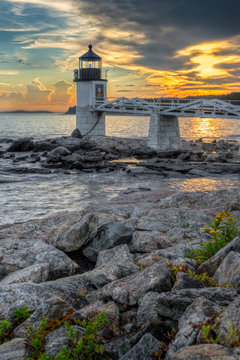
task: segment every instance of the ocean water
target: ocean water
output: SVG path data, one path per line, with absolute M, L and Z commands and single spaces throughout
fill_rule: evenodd
M 75 115 L 51 114 L 8 114 L 0 113 L 0 138 L 32 137 L 35 139 L 42 139 L 60 136 L 70 135 L 75 127 Z M 202 137 L 204 141 L 211 141 L 214 139 L 232 139 L 240 142 L 240 120 L 226 119 L 194 118 L 179 118 L 180 133 L 181 137 L 186 140 L 196 140 Z M 129 137 L 140 137 L 147 136 L 149 124 L 149 117 L 143 116 L 106 116 L 106 136 Z
M 24 221 L 34 218 L 43 217 L 65 210 L 79 210 L 91 203 L 95 203 L 109 199 L 130 188 L 135 189 L 142 187 L 147 187 L 154 190 L 159 189 L 163 190 L 171 188 L 177 191 L 204 191 L 239 187 L 239 177 L 219 177 L 195 179 L 168 179 L 164 180 L 158 176 L 145 176 L 132 177 L 123 173 L 103 174 L 96 173 L 86 174 L 72 171 L 70 175 L 55 173 L 46 175 L 32 174 L 22 174 L 6 173 L 0 167 L 0 225 Z M 51 114 L 0 114 L 0 138 L 31 137 L 35 139 L 41 139 L 67 135 L 71 134 L 75 127 L 75 116 L 71 115 Z M 205 141 L 211 141 L 215 138 L 220 139 L 240 141 L 240 120 L 180 118 L 180 129 L 181 137 L 186 140 L 195 140 L 201 138 Z M 108 136 L 129 137 L 138 137 L 147 136 L 149 123 L 149 117 L 121 116 L 106 116 L 106 132 Z

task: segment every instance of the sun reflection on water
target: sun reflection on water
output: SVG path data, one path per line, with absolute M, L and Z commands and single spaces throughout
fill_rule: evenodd
M 186 191 L 190 192 L 201 191 L 214 191 L 228 188 L 232 188 L 239 187 L 239 178 L 235 177 L 237 178 L 202 178 L 179 180 L 172 180 L 168 182 L 168 186 L 171 188 L 176 189 L 179 191 Z

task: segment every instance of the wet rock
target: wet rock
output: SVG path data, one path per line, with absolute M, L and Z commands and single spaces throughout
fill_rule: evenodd
M 122 360 L 137 360 L 135 359 L 142 360 L 152 360 L 152 356 L 154 352 L 158 352 L 161 350 L 162 346 L 158 340 L 154 337 L 151 334 L 147 333 L 142 338 L 136 345 L 123 356 L 119 359 Z
M 53 356 L 55 357 L 63 346 L 69 346 L 73 345 L 73 341 L 67 337 L 66 333 L 66 329 L 65 326 L 63 326 L 51 332 L 46 336 L 46 340 L 44 346 L 44 350 L 49 356 Z M 80 327 L 75 325 L 71 327 L 75 334 L 75 339 L 78 341 L 81 337 L 83 334 L 83 329 Z
M 38 329 L 44 316 L 47 322 L 59 320 L 59 321 L 68 316 L 73 315 L 73 308 L 65 301 L 61 297 L 57 296 L 51 297 L 39 305 L 27 320 L 26 320 L 14 329 L 14 337 L 26 337 L 28 325 L 29 326 L 31 325 Z
M 6 284 L 18 283 L 27 282 L 39 283 L 45 281 L 49 278 L 49 268 L 48 264 L 36 264 L 17 271 L 9 274 L 1 281 L 0 282 L 0 286 Z
M 166 355 L 166 359 L 170 359 L 172 354 L 187 346 L 189 346 L 195 343 L 198 334 L 203 323 L 208 320 L 212 318 L 214 314 L 219 313 L 223 310 L 221 307 L 203 297 L 198 297 L 200 298 L 195 299 L 193 303 L 188 307 L 182 316 L 179 320 L 179 325 L 178 323 L 179 330 L 174 340 L 170 345 Z
M 133 260 L 133 255 L 129 252 L 129 248 L 127 244 L 123 244 L 110 249 L 104 250 L 99 252 L 98 255 L 96 265 L 96 267 L 103 265 L 113 260 L 114 257 L 119 257 L 123 256 L 124 258 L 129 260 Z
M 65 156 L 71 155 L 71 153 L 67 148 L 63 146 L 58 146 L 60 147 L 57 147 L 48 153 L 48 157 L 52 157 Z
M 240 349 L 238 348 L 227 348 L 217 344 L 203 344 L 201 345 L 197 345 L 186 347 L 184 349 L 177 353 L 173 354 L 170 358 L 172 360 L 228 360 L 238 360 L 240 357 Z
M 34 265 L 41 264 L 48 265 L 48 279 L 56 278 L 61 276 L 70 275 L 74 274 L 77 269 L 78 269 L 78 265 L 73 261 L 65 254 L 53 246 L 46 243 L 40 240 L 35 242 L 31 240 L 27 240 L 21 241 L 18 239 L 6 239 L 3 241 L 1 241 L 0 246 L 1 260 L 0 267 L 0 277 L 3 278 L 9 274 L 28 267 Z
M 171 276 L 170 271 L 165 262 L 159 262 L 137 273 L 116 281 L 104 286 L 99 292 L 98 295 L 103 298 L 111 298 L 115 301 L 121 304 L 129 305 L 133 305 L 137 304 L 139 298 L 144 294 L 149 291 L 153 290 L 166 291 L 170 289 L 171 285 Z
M 156 231 L 148 232 L 150 231 L 136 231 L 133 233 L 133 237 L 129 245 L 131 251 L 134 252 L 148 253 L 159 249 L 170 247 L 175 241 L 163 235 Z
M 238 294 L 237 289 L 231 288 L 203 288 L 201 289 L 189 289 L 177 290 L 170 292 L 159 294 L 155 308 L 157 312 L 159 317 L 163 316 L 174 320 L 178 320 L 183 314 L 188 306 L 197 298 L 203 296 L 209 300 L 214 302 L 221 306 L 227 306 L 231 302 L 232 302 L 237 295 Z
M 63 146 L 65 147 L 72 152 L 78 150 L 82 149 L 89 150 L 93 149 L 96 145 L 95 141 L 91 138 L 91 139 L 86 137 L 81 139 L 74 137 L 68 136 L 70 137 L 60 137 L 55 139 L 55 144 L 56 142 L 57 146 Z
M 201 272 L 207 272 L 210 276 L 214 275 L 218 267 L 219 266 L 230 251 L 240 252 L 240 238 L 236 237 L 235 239 L 231 241 L 231 242 L 221 249 L 212 257 L 200 265 L 199 270 Z
M 1 345 L 0 346 L 0 359 L 5 360 L 26 360 L 29 355 L 30 357 L 30 353 L 26 346 L 26 339 L 21 338 L 17 338 Z
M 33 142 L 32 140 L 27 138 L 22 138 L 24 139 L 19 139 L 15 141 L 11 144 L 7 150 L 9 152 L 24 152 L 33 150 Z
M 195 279 L 192 277 L 183 272 L 178 272 L 176 276 L 176 280 L 172 289 L 173 290 L 178 290 L 192 288 L 202 288 L 204 287 L 204 283 L 197 279 Z
M 99 252 L 122 244 L 127 243 L 131 240 L 132 236 L 132 229 L 124 224 L 120 222 L 116 221 L 112 221 L 102 225 L 98 228 L 97 235 L 91 241 L 83 250 L 83 254 L 92 262 L 96 262 L 97 258 Z
M 69 226 L 63 226 L 58 230 L 52 234 L 50 242 L 57 248 L 63 251 L 68 252 L 74 251 L 80 249 L 90 241 L 94 237 L 95 233 L 96 235 L 98 218 L 95 214 L 87 214 L 79 221 Z
M 240 253 L 232 251 L 231 250 L 223 261 L 219 266 L 213 278 L 220 285 L 227 285 L 240 286 Z
M 71 134 L 71 137 L 81 138 L 82 137 L 81 132 L 77 127 L 76 130 L 75 128 Z
M 115 303 L 116 302 L 109 302 L 105 304 L 101 301 L 98 301 L 85 307 L 80 310 L 76 313 L 76 316 L 80 316 L 82 318 L 86 318 L 84 317 L 90 318 L 94 317 L 103 312 L 106 314 L 106 317 L 116 324 L 120 323 L 119 322 L 120 315 L 120 311 L 118 307 Z
M 240 326 L 240 296 L 239 296 L 235 298 L 235 299 L 215 320 L 217 326 L 214 331 L 218 334 L 220 333 L 221 334 L 219 343 L 226 346 L 231 346 L 231 343 L 226 339 L 231 339 L 234 343 L 234 340 L 238 341 L 238 335 L 236 339 L 234 339 L 232 335 L 232 332 L 236 332 L 236 334 L 238 334 Z

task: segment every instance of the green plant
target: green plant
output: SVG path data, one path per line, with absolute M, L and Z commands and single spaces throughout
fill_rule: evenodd
M 74 330 L 72 326 L 66 323 L 67 337 L 71 340 L 73 344 L 72 348 L 68 349 L 65 345 L 57 355 L 56 354 L 55 360 L 73 360 L 77 359 L 86 360 L 94 360 L 97 354 L 103 355 L 103 345 L 98 343 L 98 332 L 104 328 L 109 322 L 106 317 L 106 314 L 102 312 L 95 317 L 89 320 L 83 320 L 80 325 L 85 328 L 84 333 L 78 341 L 76 336 L 77 334 L 76 330 Z
M 167 261 L 166 260 L 167 264 L 167 265 L 171 272 L 171 278 L 173 282 L 175 282 L 177 273 L 180 272 L 186 272 L 188 269 L 189 268 L 185 265 L 180 263 L 175 265 L 170 264 L 168 260 Z
M 10 322 L 6 320 L 2 320 L 1 322 L 0 320 L 0 345 L 9 340 L 11 331 L 11 326 Z
M 29 306 L 24 306 L 23 308 L 15 310 L 13 310 L 13 312 L 15 316 L 15 321 L 17 325 L 20 324 L 30 317 L 32 315 L 28 312 Z
M 219 250 L 225 246 L 236 237 L 240 234 L 240 230 L 237 226 L 237 222 L 231 215 L 228 210 L 227 210 L 215 216 L 211 224 L 207 223 L 202 230 L 207 231 L 210 235 L 212 237 L 212 241 L 209 241 L 205 243 L 201 243 L 203 249 L 196 249 L 192 251 L 185 254 L 186 257 L 190 257 L 196 259 L 200 263 L 204 262 L 216 254 Z
M 28 328 L 28 334 L 30 339 L 29 344 L 32 350 L 32 357 L 27 359 L 30 360 L 37 360 L 41 359 L 41 356 L 43 352 L 47 326 L 47 323 L 45 317 L 44 317 L 40 323 L 39 328 L 40 329 L 36 329 L 34 326 L 30 325 Z
M 211 287 L 215 287 L 219 285 L 214 281 L 212 277 L 209 276 L 206 272 L 204 273 L 197 274 L 189 269 L 188 270 L 188 275 L 194 278 L 195 279 L 199 280 L 205 284 L 205 285 Z
M 240 343 L 240 326 L 237 331 L 233 328 L 233 324 L 227 324 L 228 328 L 229 326 L 229 338 L 227 335 L 225 338 L 232 348 L 233 347 L 239 347 Z
M 212 325 L 208 324 L 203 324 L 201 330 L 202 328 L 203 339 L 202 337 L 203 342 L 207 343 L 218 344 L 220 340 L 221 336 L 221 333 L 220 333 L 217 335 L 215 334 L 214 329 L 216 328 L 217 324 Z

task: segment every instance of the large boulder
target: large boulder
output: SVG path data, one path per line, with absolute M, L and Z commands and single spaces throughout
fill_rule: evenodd
M 197 345 L 185 347 L 184 349 L 177 353 L 173 354 L 170 358 L 172 360 L 239 360 L 240 356 L 240 349 L 238 348 L 227 348 L 221 345 L 217 344 L 203 344 L 201 345 Z
M 44 264 L 35 264 L 33 265 L 9 274 L 1 281 L 0 282 L 0 286 L 6 284 L 18 283 L 27 282 L 38 283 L 46 281 L 49 277 L 49 266 L 50 265 L 42 263 Z
M 206 298 L 210 301 L 214 302 L 221 306 L 228 306 L 234 299 L 238 293 L 237 289 L 231 288 L 220 288 L 210 288 L 190 289 L 176 290 L 171 292 L 161 293 L 157 298 L 157 303 L 155 306 L 156 311 L 159 317 L 165 317 L 170 318 L 174 320 L 178 320 L 183 314 L 188 306 L 197 298 L 202 296 Z
M 223 261 L 219 266 L 213 278 L 220 285 L 227 285 L 240 286 L 240 253 L 232 251 L 231 250 Z
M 170 290 L 171 286 L 171 273 L 165 261 L 161 261 L 135 274 L 133 274 L 122 279 L 118 280 L 106 285 L 100 290 L 95 294 L 91 295 L 94 297 L 105 298 L 110 298 L 119 303 L 125 305 L 136 305 L 140 297 L 147 292 L 156 289 L 160 291 L 165 291 Z M 91 296 L 89 298 L 91 301 Z
M 75 251 L 81 249 L 85 245 L 92 239 L 93 239 L 96 234 L 97 230 L 98 217 L 94 214 L 87 214 L 79 221 L 69 226 L 64 225 L 54 233 L 52 235 L 50 240 L 52 245 L 61 250 L 65 252 L 70 252 Z
M 36 241 L 27 239 L 23 241 L 11 239 L 6 239 L 0 242 L 1 261 L 0 266 L 0 278 L 2 279 L 9 274 L 26 268 L 30 266 L 43 264 L 49 268 L 42 273 L 36 266 L 34 272 L 39 274 L 37 276 L 39 280 L 43 276 L 44 280 L 53 279 L 63 276 L 74 274 L 78 268 L 78 265 L 73 261 L 64 253 L 53 246 L 41 240 Z M 25 272 L 17 273 L 10 280 L 15 278 L 16 282 L 19 281 L 25 277 L 26 281 L 34 278 L 34 275 L 29 273 L 29 270 L 25 270 Z M 48 270 L 48 275 L 47 279 L 44 277 L 47 273 Z
M 71 134 L 71 137 L 82 138 L 81 131 L 77 128 L 75 128 Z
M 238 341 L 239 337 L 239 335 L 235 338 L 234 339 L 233 335 L 235 331 L 235 334 L 239 334 L 240 325 L 240 296 L 239 296 L 235 298 L 235 299 L 224 311 L 224 312 L 217 317 L 215 321 L 218 327 L 214 330 L 218 333 L 216 334 L 221 334 L 220 338 L 220 342 L 222 345 L 229 346 L 234 346 L 234 341 Z M 229 341 L 226 340 L 229 339 Z M 232 340 L 232 345 L 231 343 Z
M 211 319 L 214 315 L 222 312 L 222 308 L 215 303 L 210 301 L 203 297 L 200 297 L 195 299 L 193 303 L 187 308 L 185 312 L 179 320 L 179 330 L 175 338 L 171 344 L 170 343 L 166 356 L 166 360 L 170 359 L 171 355 L 176 352 L 185 347 L 194 344 L 196 340 L 201 327 L 204 322 Z
M 219 266 L 230 251 L 240 252 L 240 238 L 236 237 L 235 239 L 231 241 L 231 242 L 221 249 L 212 257 L 200 265 L 199 270 L 201 272 L 207 272 L 210 276 L 214 275 L 218 267 Z
M 136 345 L 123 356 L 119 359 L 122 360 L 137 360 L 135 359 L 142 360 L 152 360 L 154 352 L 159 353 L 162 347 L 162 346 L 158 340 L 150 334 L 146 333 Z
M 5 360 L 26 360 L 30 355 L 29 349 L 27 348 L 26 343 L 26 339 L 21 338 L 17 338 L 12 340 L 1 345 L 0 346 L 0 359 Z
M 100 251 L 112 248 L 119 245 L 127 243 L 131 240 L 132 236 L 132 229 L 124 224 L 120 222 L 116 221 L 112 221 L 102 225 L 99 227 L 96 235 L 83 250 L 83 255 L 87 257 L 91 262 L 96 262 L 98 255 Z
M 196 288 L 203 288 L 205 287 L 204 283 L 199 280 L 194 278 L 183 272 L 178 272 L 176 276 L 176 280 L 172 289 L 172 290 L 176 290 Z
M 25 152 L 33 150 L 33 142 L 32 140 L 27 138 L 22 138 L 24 139 L 19 139 L 15 141 L 11 144 L 7 150 L 9 152 Z
M 166 248 L 171 246 L 175 241 L 176 240 L 172 240 L 168 237 L 156 231 L 148 232 L 150 231 L 136 231 L 133 233 L 133 237 L 129 245 L 132 252 L 136 252 L 147 253 L 155 251 L 153 250 L 158 250 L 162 248 Z

